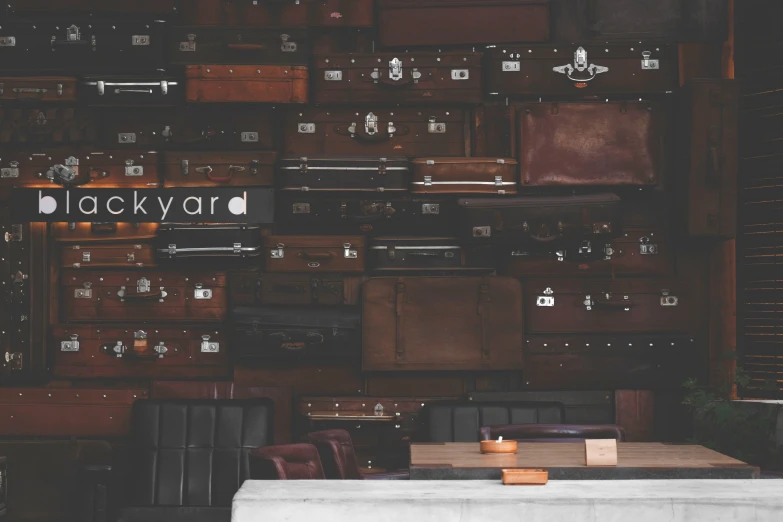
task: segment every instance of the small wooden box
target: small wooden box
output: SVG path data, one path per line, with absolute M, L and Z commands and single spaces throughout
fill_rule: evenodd
M 502 469 L 502 481 L 504 485 L 545 485 L 548 481 L 548 471 L 544 469 Z
M 486 454 L 512 454 L 517 452 L 517 441 L 513 440 L 506 440 L 498 442 L 497 440 L 484 440 L 480 442 L 480 452 Z
M 585 452 L 586 466 L 617 466 L 618 461 L 617 452 L 617 443 L 615 439 L 589 439 L 585 441 Z

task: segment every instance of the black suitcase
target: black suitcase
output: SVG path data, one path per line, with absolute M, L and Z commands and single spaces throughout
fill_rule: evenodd
M 399 237 L 378 237 L 370 244 L 368 258 L 372 269 L 378 271 L 411 271 L 444 270 L 450 271 L 459 270 L 493 270 L 495 265 L 495 258 L 492 247 L 488 245 L 474 245 L 463 248 L 457 238 Z
M 158 20 L 138 21 L 127 18 L 95 19 L 83 16 L 59 16 L 55 18 L 15 18 L 0 26 L 0 69 L 20 71 L 35 70 L 37 75 L 43 71 L 61 71 L 69 74 L 80 73 L 131 72 L 153 72 L 164 68 L 164 38 L 165 22 Z
M 308 360 L 317 359 L 358 358 L 360 353 L 361 331 L 361 318 L 360 309 L 354 306 L 334 307 L 276 307 L 235 307 L 232 312 L 232 341 L 236 356 L 240 360 L 304 358 Z
M 87 105 L 94 106 L 175 106 L 184 104 L 185 83 L 183 78 L 168 74 L 146 75 L 103 75 L 86 75 L 82 80 L 80 86 L 80 100 Z
M 174 26 L 169 33 L 169 56 L 171 64 L 176 65 L 238 64 L 257 65 L 308 65 L 310 47 L 306 29 L 302 28 L 248 28 L 193 26 Z
M 406 158 L 398 157 L 383 158 L 375 157 L 356 157 L 313 156 L 309 157 L 290 157 L 281 159 L 279 167 L 279 187 L 284 191 L 365 191 L 370 192 L 407 191 L 410 181 L 410 164 Z
M 191 224 L 161 223 L 155 240 L 157 257 L 161 259 L 168 259 L 214 257 L 242 258 L 260 256 L 262 252 L 262 241 L 261 226 L 256 224 Z M 270 218 L 273 213 L 270 208 Z
M 456 200 L 440 197 L 408 198 L 390 194 L 388 198 L 381 195 L 332 195 L 290 192 L 278 193 L 275 227 L 278 234 L 309 234 L 342 235 L 365 234 L 369 236 L 390 235 L 425 235 L 431 237 L 450 237 L 456 234 Z

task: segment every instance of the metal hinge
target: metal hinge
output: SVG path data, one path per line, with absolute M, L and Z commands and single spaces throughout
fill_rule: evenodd
M 351 249 L 352 244 L 348 243 L 344 243 L 343 245 L 344 253 L 344 258 L 349 259 L 354 259 L 358 258 L 358 251 L 354 249 Z
M 186 36 L 188 40 L 187 42 L 180 42 L 179 46 L 179 50 L 185 52 L 196 52 L 196 34 L 187 34 Z
M 203 284 L 199 283 L 195 285 L 194 294 L 194 299 L 199 300 L 208 300 L 212 299 L 213 293 L 212 289 L 203 288 Z
M 338 70 L 335 70 L 331 71 L 325 71 L 324 75 L 324 79 L 327 81 L 340 81 L 344 78 L 343 77 L 342 71 Z
M 143 166 L 134 166 L 134 160 L 129 159 L 125 161 L 125 176 L 143 176 L 144 172 Z
M 641 63 L 641 70 L 655 70 L 659 69 L 659 59 L 649 59 L 652 53 L 649 51 L 644 51 L 642 54 L 643 57 Z
M 9 167 L 0 168 L 0 178 L 19 178 L 19 162 L 15 161 L 9 162 Z
M 284 244 L 278 243 L 275 248 L 270 251 L 271 256 L 269 256 L 273 259 L 280 259 L 284 258 Z
M 79 299 L 92 299 L 92 292 L 91 288 L 92 284 L 91 282 L 83 282 L 83 288 L 78 288 L 74 290 L 74 298 Z
M 220 350 L 220 342 L 210 342 L 210 335 L 202 335 L 201 350 L 202 353 L 218 353 Z
M 136 133 L 118 133 L 118 142 L 121 143 L 136 143 Z
M 671 295 L 669 290 L 665 289 L 661 291 L 660 306 L 665 307 L 674 307 L 678 306 L 679 302 L 678 297 Z
M 481 227 L 473 227 L 473 237 L 490 237 L 491 235 L 491 227 L 489 226 L 483 226 Z
M 451 72 L 451 80 L 468 80 L 470 76 L 468 69 L 452 69 Z
M 439 204 L 429 204 L 426 203 L 422 204 L 422 215 L 439 215 Z
M 15 371 L 19 371 L 23 369 L 23 354 L 20 352 L 5 352 L 5 358 L 6 364 L 10 370 Z
M 314 123 L 302 123 L 298 124 L 298 133 L 307 134 L 314 134 L 316 131 L 316 124 Z
M 658 245 L 652 243 L 649 237 L 645 236 L 640 239 L 639 251 L 641 255 L 658 255 L 659 251 Z
M 553 307 L 555 303 L 553 294 L 554 294 L 553 290 L 549 287 L 544 290 L 543 295 L 537 297 L 536 302 L 536 306 L 541 307 Z
M 446 124 L 437 122 L 435 117 L 430 117 L 428 125 L 428 133 L 435 134 L 442 134 L 446 133 Z
M 281 52 L 296 52 L 298 48 L 297 43 L 288 41 L 290 37 L 288 34 L 283 34 L 280 36 L 281 40 Z
M 70 341 L 61 341 L 61 352 L 78 352 L 80 349 L 80 344 L 78 340 L 78 334 L 70 334 Z
M 132 46 L 150 46 L 150 35 L 132 35 Z
M 23 225 L 19 224 L 11 224 L 11 232 L 6 232 L 4 237 L 6 242 L 21 242 L 23 239 Z

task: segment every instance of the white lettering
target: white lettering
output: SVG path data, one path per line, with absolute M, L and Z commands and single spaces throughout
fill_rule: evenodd
M 183 207 L 184 211 L 190 215 L 201 214 L 202 210 L 202 202 L 200 197 L 194 197 L 192 196 L 185 199 L 183 203 Z M 198 205 L 197 210 L 192 212 L 188 209 L 187 205 L 190 200 L 196 201 Z
M 211 200 L 211 214 L 214 215 L 215 213 L 215 202 L 220 198 L 218 197 L 212 197 Z
M 70 192 L 68 189 L 66 192 L 66 214 L 69 214 L 70 212 Z
M 160 205 L 163 212 L 162 219 L 165 220 L 173 199 L 173 197 L 170 197 L 168 203 L 164 208 L 164 205 L 162 200 L 159 196 L 158 199 Z
M 143 197 L 139 203 L 138 198 L 138 194 L 135 190 L 134 193 L 134 214 L 138 214 L 139 212 L 140 211 L 146 215 L 147 213 L 142 207 L 147 198 Z
M 120 214 L 124 212 L 124 208 L 119 209 L 121 210 L 116 211 L 112 210 L 111 205 L 112 200 L 117 200 L 121 202 L 125 202 L 121 198 L 117 196 L 112 196 L 107 202 L 107 208 L 109 212 L 115 215 Z
M 80 199 L 79 204 L 79 208 L 82 213 L 87 214 L 97 214 L 97 208 L 98 204 L 97 202 L 97 198 L 92 196 L 87 196 Z M 92 201 L 93 206 L 92 210 L 88 211 L 83 208 L 83 204 L 85 200 Z

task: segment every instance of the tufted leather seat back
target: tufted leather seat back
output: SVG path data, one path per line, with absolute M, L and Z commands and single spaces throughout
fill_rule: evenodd
M 307 437 L 309 442 L 317 448 L 325 475 L 327 479 L 340 479 L 359 480 L 363 479 L 350 435 L 347 431 L 338 429 L 308 433 Z
M 132 506 L 230 506 L 234 494 L 249 476 L 249 454 L 250 450 L 272 444 L 273 403 L 269 398 L 243 400 L 139 400 L 134 404 L 132 426 Z
M 580 442 L 586 439 L 614 439 L 618 441 L 625 441 L 625 432 L 622 427 L 615 425 L 584 425 L 562 424 L 528 424 L 526 425 L 513 425 L 483 426 L 481 430 L 482 440 L 494 440 L 501 436 L 505 439 L 534 442 Z
M 480 430 L 482 426 L 505 424 L 562 424 L 565 413 L 563 404 L 558 402 L 483 402 L 461 401 L 428 402 L 422 410 L 421 416 L 426 440 L 430 442 L 477 442 L 481 439 Z
M 302 443 L 265 447 L 251 452 L 251 476 L 253 480 L 291 480 L 314 479 L 325 479 L 324 473 L 316 447 L 310 444 Z

